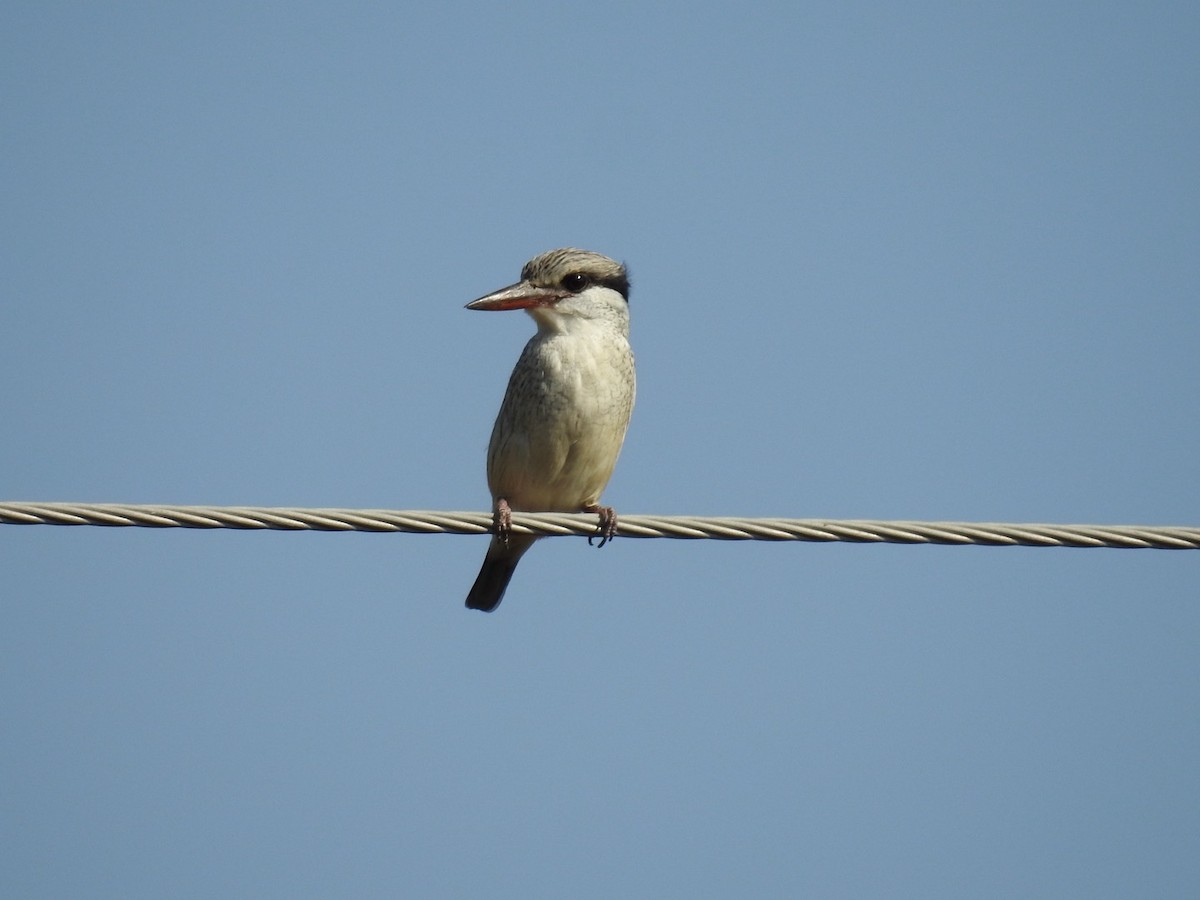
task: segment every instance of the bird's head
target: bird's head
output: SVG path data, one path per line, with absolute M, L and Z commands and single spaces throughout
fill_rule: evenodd
M 521 280 L 467 304 L 466 308 L 474 310 L 501 310 L 524 309 L 536 320 L 541 331 L 569 331 L 576 325 L 595 321 L 615 323 L 628 330 L 629 277 L 626 267 L 617 261 L 598 253 L 572 248 L 563 248 L 546 252 L 530 260 L 522 269 Z

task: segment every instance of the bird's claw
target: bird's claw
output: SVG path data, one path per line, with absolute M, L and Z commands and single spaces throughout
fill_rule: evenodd
M 512 520 L 511 509 L 505 499 L 501 498 L 497 500 L 493 518 L 493 531 L 502 544 L 507 545 L 511 536 Z
M 588 543 L 591 547 L 595 538 L 599 537 L 599 543 L 595 546 L 602 547 L 615 537 L 617 529 L 617 517 L 613 507 L 595 506 L 584 509 L 585 512 L 597 513 L 599 517 L 597 533 L 588 537 Z

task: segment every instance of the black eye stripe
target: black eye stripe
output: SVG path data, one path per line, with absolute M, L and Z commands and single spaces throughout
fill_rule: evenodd
M 594 285 L 601 285 L 613 289 L 627 299 L 629 286 L 628 279 L 624 272 L 608 277 L 599 277 L 581 272 L 573 272 L 563 276 L 560 283 L 566 289 L 573 293 L 578 293 Z

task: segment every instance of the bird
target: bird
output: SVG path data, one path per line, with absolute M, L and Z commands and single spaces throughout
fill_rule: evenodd
M 491 435 L 487 455 L 487 482 L 492 496 L 493 534 L 481 569 L 466 599 L 466 607 L 491 613 L 499 605 L 520 559 L 537 538 L 510 532 L 512 511 L 587 512 L 599 515 L 599 547 L 616 535 L 616 512 L 598 503 L 616 464 L 627 430 L 636 394 L 635 363 L 629 340 L 629 274 L 625 265 L 600 253 L 568 247 L 547 251 L 526 262 L 519 281 L 466 304 L 466 309 L 492 311 L 523 309 L 535 320 L 537 331 L 524 348 L 512 372 Z

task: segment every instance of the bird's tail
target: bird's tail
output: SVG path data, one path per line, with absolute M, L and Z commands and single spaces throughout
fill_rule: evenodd
M 493 536 L 481 569 L 466 599 L 466 607 L 490 612 L 496 609 L 500 603 L 518 562 L 536 539 L 532 536 L 510 534 L 506 543 Z

